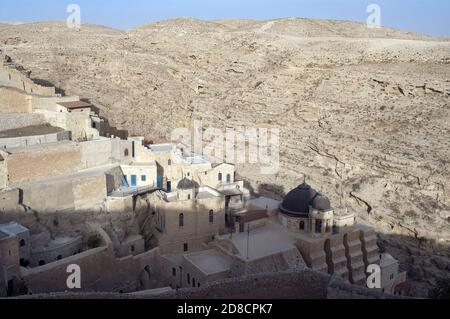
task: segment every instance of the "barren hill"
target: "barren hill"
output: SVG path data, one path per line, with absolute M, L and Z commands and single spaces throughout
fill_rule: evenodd
M 281 131 L 281 171 L 275 176 L 263 176 L 254 165 L 242 165 L 239 169 L 241 174 L 248 178 L 256 192 L 280 195 L 300 183 L 306 173 L 309 182 L 329 195 L 336 205 L 346 204 L 359 213 L 360 219 L 376 226 L 381 235 L 381 242 L 389 246 L 407 269 L 416 294 L 424 295 L 436 278 L 447 276 L 450 271 L 449 247 L 450 241 L 450 127 L 450 42 L 441 39 L 389 29 L 368 29 L 364 25 L 352 22 L 302 19 L 289 19 L 269 21 L 232 20 L 208 22 L 191 19 L 176 19 L 147 25 L 125 32 L 97 26 L 83 25 L 81 31 L 69 30 L 64 23 L 55 22 L 18 25 L 0 25 L 0 48 L 17 62 L 32 70 L 35 78 L 48 80 L 68 93 L 90 98 L 114 125 L 131 133 L 153 137 L 168 137 L 173 128 L 191 126 L 194 119 L 202 119 L 204 125 L 224 129 L 228 127 L 279 127 Z

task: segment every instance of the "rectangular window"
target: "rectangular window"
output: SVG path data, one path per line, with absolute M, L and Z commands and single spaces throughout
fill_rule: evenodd
M 141 181 L 144 182 L 146 182 L 146 175 L 142 175 L 141 177 Z
M 317 233 L 321 233 L 322 231 L 322 220 L 318 219 L 316 219 L 315 226 L 315 232 Z
M 183 246 L 184 253 L 185 252 L 189 251 L 188 250 L 188 245 L 186 242 Z

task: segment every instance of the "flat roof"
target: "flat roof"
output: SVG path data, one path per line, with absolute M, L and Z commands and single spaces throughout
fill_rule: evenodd
M 13 223 L 4 224 L 0 224 L 0 231 L 13 236 L 29 231 L 27 228 L 17 223 L 13 222 Z
M 154 152 L 170 152 L 175 150 L 175 145 L 173 144 L 152 144 L 147 146 Z
M 242 191 L 237 188 L 233 188 L 229 189 L 223 189 L 219 190 L 220 193 L 226 196 L 235 196 L 242 195 L 243 193 Z
M 251 222 L 262 219 L 268 218 L 268 214 L 267 214 L 266 210 L 262 210 L 258 208 L 249 207 L 244 213 L 237 214 L 233 216 L 239 217 L 242 222 L 246 223 Z
M 68 149 L 77 145 L 74 141 L 64 140 L 62 141 L 52 143 L 40 144 L 23 147 L 6 148 L 4 151 L 10 154 L 24 153 L 31 152 L 40 152 L 53 149 L 64 148 Z
M 13 129 L 2 131 L 0 133 L 0 138 L 14 138 L 19 137 L 36 136 L 43 135 L 52 134 L 64 131 L 64 129 L 58 127 L 54 127 L 50 125 L 36 125 L 32 126 L 29 126 Z
M 258 197 L 260 198 L 255 198 L 250 200 L 250 205 L 258 207 L 263 209 L 267 209 L 270 211 L 276 210 L 278 209 L 281 202 L 281 201 L 276 200 L 266 197 Z
M 259 228 L 250 231 L 250 237 L 247 232 L 234 234 L 233 233 L 231 241 L 238 250 L 241 257 L 245 259 L 247 256 L 247 242 L 249 248 L 248 252 L 249 260 L 254 260 L 280 253 L 296 248 L 295 243 L 297 239 L 284 229 L 282 225 L 276 224 L 270 221 L 266 226 Z
M 199 269 L 204 273 L 210 275 L 224 272 L 230 270 L 231 266 L 231 260 L 227 257 L 216 250 L 212 249 L 211 250 L 207 250 L 184 255 L 185 259 L 187 260 Z
M 76 242 L 81 240 L 83 236 L 71 237 L 66 236 L 64 237 L 58 237 L 51 241 L 47 243 L 47 245 L 37 247 L 33 250 L 36 252 L 44 252 L 44 251 L 56 249 L 72 243 L 76 243 Z
M 3 233 L 0 229 L 0 240 L 11 237 L 10 235 L 4 232 Z
M 75 101 L 71 102 L 57 102 L 57 104 L 64 107 L 68 109 L 75 109 L 92 107 L 92 104 L 84 102 L 85 101 Z

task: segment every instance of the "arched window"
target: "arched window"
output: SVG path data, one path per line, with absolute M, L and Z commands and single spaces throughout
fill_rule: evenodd
M 231 175 L 229 174 L 227 174 L 226 181 L 227 183 L 231 183 Z
M 25 240 L 23 239 L 21 239 L 20 242 L 20 247 L 24 247 L 26 244 Z
M 299 226 L 300 230 L 305 230 L 305 222 L 304 221 L 300 221 Z
M 218 181 L 222 181 L 222 177 L 223 179 L 222 174 L 223 173 L 219 173 L 218 176 Z
M 212 223 L 210 224 L 214 223 L 214 212 L 215 211 L 211 210 L 209 212 L 209 223 Z
M 124 151 L 124 156 L 127 157 L 129 156 L 129 151 L 130 150 L 126 149 Z
M 179 227 L 183 227 L 184 225 L 184 215 L 182 212 L 179 216 Z

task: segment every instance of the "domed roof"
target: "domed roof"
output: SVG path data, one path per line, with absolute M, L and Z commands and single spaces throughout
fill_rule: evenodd
M 309 216 L 309 207 L 312 203 L 318 192 L 312 188 L 308 184 L 304 183 L 291 191 L 285 196 L 281 205 L 280 206 L 280 210 L 284 213 L 289 215 L 298 216 Z
M 197 183 L 189 179 L 185 178 L 184 178 L 178 183 L 177 188 L 177 189 L 182 190 L 190 190 L 196 188 L 200 187 L 199 186 Z
M 318 193 L 316 197 L 314 199 L 312 205 L 313 208 L 320 211 L 327 211 L 331 210 L 331 204 L 329 199 L 324 195 L 320 193 Z

